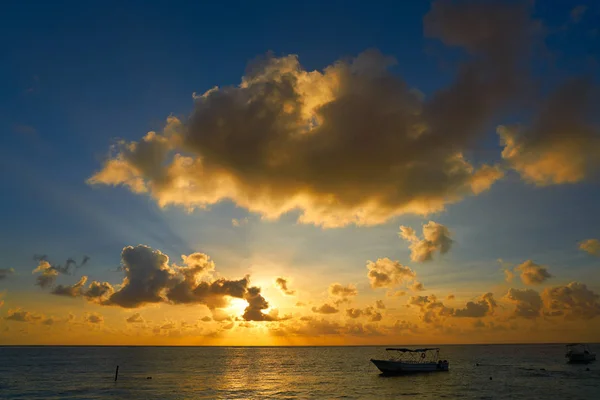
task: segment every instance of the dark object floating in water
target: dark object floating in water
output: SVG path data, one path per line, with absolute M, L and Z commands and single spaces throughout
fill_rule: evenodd
M 118 378 L 118 373 L 119 367 L 117 364 L 116 368 L 114 381 L 116 382 Z
M 149 376 L 146 378 L 148 380 L 153 378 Z
M 541 371 L 546 371 L 546 369 L 544 368 L 540 368 Z
M 586 371 L 590 371 L 590 369 L 588 368 L 586 368 Z
M 490 375 L 489 380 L 492 380 L 492 377 Z
M 586 344 L 579 343 L 567 344 L 567 352 L 565 356 L 568 360 L 569 363 L 588 363 L 596 360 L 596 354 L 591 352 L 589 348 Z
M 479 366 L 479 363 L 476 363 L 476 366 Z

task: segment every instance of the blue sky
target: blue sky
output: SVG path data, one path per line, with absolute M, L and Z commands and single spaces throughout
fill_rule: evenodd
M 124 188 L 88 186 L 85 182 L 100 167 L 114 139 L 139 140 L 148 130 L 160 131 L 169 114 L 185 118 L 193 109 L 192 95 L 217 86 L 238 85 L 249 60 L 270 50 L 277 56 L 297 54 L 306 71 L 318 70 L 373 47 L 399 61 L 391 70 L 427 96 L 453 79 L 460 53 L 424 36 L 422 18 L 431 7 L 428 1 L 230 2 L 69 2 L 15 1 L 3 6 L 0 28 L 3 61 L 0 65 L 0 179 L 4 190 L 1 198 L 0 268 L 15 268 L 14 283 L 0 282 L 0 289 L 41 292 L 32 284 L 33 254 L 47 254 L 53 262 L 90 255 L 86 273 L 92 278 L 117 283 L 120 252 L 125 245 L 147 244 L 179 262 L 180 255 L 200 251 L 211 255 L 223 275 L 261 274 L 259 263 L 285 264 L 273 273 L 299 275 L 298 279 L 331 279 L 364 285 L 365 261 L 387 256 L 412 266 L 426 285 L 444 290 L 502 281 L 503 277 L 498 258 L 517 264 L 529 259 L 550 267 L 558 284 L 579 280 L 600 291 L 599 260 L 577 249 L 580 241 L 599 236 L 600 215 L 596 209 L 600 191 L 596 180 L 541 188 L 525 182 L 513 170 L 486 192 L 447 206 L 444 211 L 427 216 L 403 215 L 376 226 L 327 229 L 297 223 L 295 212 L 268 223 L 229 200 L 191 213 L 173 205 L 162 210 L 150 196 L 135 194 Z M 598 83 L 600 55 L 600 7 L 592 1 L 535 2 L 534 16 L 543 20 L 547 33 L 546 48 L 538 48 L 533 74 L 544 86 L 576 74 L 591 74 Z M 455 243 L 452 251 L 424 266 L 412 265 L 407 243 L 397 236 L 399 224 L 417 229 L 429 219 L 450 227 Z M 501 149 L 492 124 L 480 145 L 485 151 L 473 155 L 473 161 L 499 161 Z M 587 3 L 587 8 L 577 22 L 571 15 L 572 9 Z M 232 218 L 250 220 L 240 228 L 231 225 Z M 527 106 L 508 120 L 528 115 Z

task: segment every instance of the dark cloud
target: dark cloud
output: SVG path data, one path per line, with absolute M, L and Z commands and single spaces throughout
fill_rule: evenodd
M 546 307 L 549 311 L 546 315 L 553 316 L 559 316 L 564 315 L 567 319 L 572 320 L 578 319 L 585 320 L 591 319 L 600 315 L 600 296 L 587 288 L 587 285 L 576 282 L 572 282 L 567 285 L 547 288 L 542 292 L 542 298 Z
M 351 284 L 344 286 L 339 283 L 334 283 L 329 286 L 329 294 L 332 296 L 340 297 L 344 298 L 356 296 L 358 292 L 357 288 Z
M 492 293 L 487 293 L 483 295 L 478 301 L 474 302 L 471 301 L 467 302 L 465 308 L 455 310 L 453 316 L 458 317 L 463 317 L 478 318 L 493 314 L 497 304 L 494 298 Z
M 75 285 L 58 285 L 51 290 L 53 294 L 71 297 L 83 297 L 92 302 L 107 306 L 117 306 L 125 308 L 135 308 L 154 303 L 189 304 L 203 304 L 213 311 L 213 319 L 222 320 L 219 316 L 215 316 L 215 309 L 228 307 L 230 298 L 243 299 L 249 303 L 242 318 L 255 321 L 270 321 L 279 320 L 276 309 L 266 314 L 261 311 L 268 308 L 268 303 L 260 293 L 260 287 L 250 287 L 249 275 L 236 281 L 223 278 L 214 279 L 215 264 L 207 254 L 197 253 L 182 256 L 183 265 L 169 264 L 169 257 L 160 251 L 143 245 L 124 247 L 121 256 L 122 263 L 120 271 L 126 276 L 116 290 L 110 283 L 93 281 L 86 289 L 87 276 L 83 276 Z M 42 275 L 37 278 L 48 276 L 54 280 L 58 274 L 57 269 L 51 266 L 45 259 L 41 259 L 40 264 L 34 272 L 42 271 Z
M 600 109 L 600 92 L 593 82 L 582 79 L 572 79 L 564 84 L 541 103 L 540 108 L 529 127 L 516 125 L 512 126 L 499 126 L 498 131 L 504 146 L 502 157 L 527 181 L 539 186 L 579 182 L 594 175 L 600 166 L 600 126 L 596 117 L 597 110 Z
M 312 307 L 312 311 L 315 313 L 325 314 L 329 314 L 338 313 L 340 309 L 338 309 L 333 306 L 329 304 L 325 303 L 319 307 Z
M 126 319 L 127 324 L 128 323 L 143 323 L 144 321 L 143 317 L 139 314 L 141 313 L 135 313 Z
M 18 308 L 14 309 L 8 310 L 8 312 L 4 319 L 9 321 L 26 322 L 40 322 L 43 318 L 43 316 L 23 310 L 23 309 Z
M 81 263 L 77 264 L 72 258 L 67 259 L 64 265 L 58 264 L 52 264 L 48 261 L 48 257 L 45 255 L 36 255 L 32 258 L 38 262 L 38 266 L 33 270 L 33 273 L 40 273 L 36 279 L 36 284 L 43 288 L 51 287 L 55 282 L 59 274 L 65 274 L 70 275 L 77 269 L 84 266 L 90 259 L 88 256 L 84 256 Z M 60 291 L 66 288 L 65 287 L 61 287 Z
M 248 303 L 248 305 L 244 311 L 243 319 L 247 321 L 271 321 L 278 320 L 276 313 L 270 314 L 266 314 L 262 311 L 269 308 L 269 304 L 260 293 L 261 289 L 258 287 L 250 287 L 247 291 L 244 298 Z
M 364 316 L 369 318 L 371 322 L 377 322 L 382 320 L 382 314 L 373 307 L 369 306 L 364 309 L 357 309 L 351 308 L 346 310 L 346 315 L 352 319 L 356 319 Z
M 87 276 L 82 276 L 80 280 L 75 284 L 70 286 L 58 285 L 52 289 L 51 293 L 57 295 L 69 297 L 76 297 L 81 296 L 83 288 L 87 280 Z
M 513 317 L 519 317 L 529 319 L 534 319 L 540 316 L 543 307 L 542 300 L 538 292 L 531 289 L 517 289 L 511 288 L 505 296 L 505 299 L 515 303 L 515 309 L 513 313 Z
M 376 308 L 379 309 L 385 309 L 386 307 L 383 301 L 384 300 L 377 300 L 376 303 Z
M 573 23 L 579 23 L 586 12 L 588 8 L 586 5 L 578 5 L 571 10 L 570 15 L 570 21 Z
M 173 203 L 188 208 L 208 206 L 229 198 L 238 205 L 272 220 L 291 210 L 300 210 L 299 221 L 328 227 L 377 224 L 404 213 L 426 214 L 444 209 L 445 205 L 488 189 L 503 173 L 497 166 L 485 165 L 476 168 L 464 157 L 497 114 L 502 114 L 513 99 L 519 99 L 524 85 L 525 68 L 535 24 L 529 17 L 529 8 L 520 5 L 471 1 L 454 2 L 437 1 L 424 19 L 425 35 L 465 50 L 467 61 L 462 64 L 453 83 L 426 99 L 389 70 L 397 61 L 374 50 L 368 50 L 349 60 L 339 61 L 320 71 L 304 71 L 295 55 L 279 57 L 268 55 L 251 62 L 239 85 L 212 89 L 195 97 L 194 111 L 184 122 L 170 116 L 162 133 L 150 132 L 138 142 L 122 142 L 99 171 L 87 181 L 92 184 L 125 185 L 137 193 L 150 193 L 162 207 Z
M 146 246 L 139 245 L 135 247 L 128 246 L 123 249 L 121 256 L 123 270 L 126 276 L 123 282 L 123 286 L 109 297 L 105 304 L 112 304 L 127 308 L 135 308 L 148 303 L 158 303 L 164 301 L 163 292 L 166 287 L 168 287 L 175 274 L 168 264 L 169 259 L 166 255 L 159 251 Z
M 85 315 L 84 320 L 89 323 L 92 324 L 100 324 L 104 322 L 104 319 L 102 315 L 97 313 L 93 313 L 93 312 Z
M 431 295 L 427 296 L 411 296 L 408 301 L 407 305 L 419 307 L 419 317 L 422 321 L 428 324 L 439 324 L 445 318 L 453 316 L 454 312 L 454 308 L 447 307 L 440 301 L 439 301 L 435 295 Z
M 288 281 L 287 279 L 282 277 L 277 277 L 275 283 L 276 285 L 281 291 L 283 293 L 290 296 L 295 294 L 295 290 L 292 290 L 288 288 Z
M 0 268 L 0 280 L 3 280 L 10 276 L 14 274 L 14 269 L 12 268 L 4 269 Z
M 453 242 L 449 229 L 443 225 L 429 220 L 427 224 L 423 225 L 423 239 L 419 239 L 415 232 L 412 228 L 404 226 L 400 226 L 400 236 L 404 239 L 410 242 L 411 256 L 411 260 L 415 262 L 423 262 L 432 260 L 434 251 L 439 251 L 441 255 L 447 253 L 450 249 Z

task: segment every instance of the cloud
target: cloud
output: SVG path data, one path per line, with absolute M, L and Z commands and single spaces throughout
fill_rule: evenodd
M 505 276 L 505 280 L 507 283 L 511 283 L 514 278 L 514 272 L 509 269 L 504 269 L 503 271 Z
M 571 10 L 570 15 L 570 21 L 573 23 L 579 23 L 586 12 L 588 8 L 586 5 L 578 5 Z
M 295 294 L 295 290 L 292 290 L 288 288 L 288 281 L 287 279 L 282 277 L 278 277 L 275 282 L 276 286 L 280 289 L 283 294 L 291 296 Z
M 329 304 L 325 303 L 319 307 L 312 307 L 312 311 L 315 313 L 326 314 L 331 314 L 339 312 L 339 309 L 338 309 L 333 306 Z
M 122 283 L 115 288 L 110 283 L 94 281 L 85 289 L 87 277 L 83 276 L 80 281 L 71 286 L 57 285 L 51 292 L 55 294 L 71 297 L 83 297 L 90 301 L 106 306 L 117 306 L 125 308 L 135 308 L 154 303 L 189 304 L 204 304 L 214 313 L 214 309 L 228 307 L 230 298 L 239 298 L 249 302 L 242 318 L 257 321 L 273 321 L 278 319 L 276 309 L 265 315 L 261 310 L 268 309 L 268 304 L 260 292 L 260 287 L 250 287 L 249 275 L 236 281 L 223 278 L 214 278 L 215 265 L 208 255 L 201 253 L 193 253 L 189 255 L 181 255 L 183 266 L 169 262 L 169 257 L 160 251 L 143 245 L 125 247 L 121 254 L 121 270 L 125 275 Z M 42 261 L 36 270 L 45 274 L 50 270 L 54 279 L 57 273 L 46 261 Z
M 486 293 L 476 302 L 468 301 L 464 309 L 456 309 L 453 315 L 456 317 L 463 317 L 478 318 L 483 317 L 487 315 L 492 315 L 497 305 L 492 293 Z
M 339 283 L 332 283 L 329 287 L 329 291 L 330 295 L 340 297 L 344 297 L 342 298 L 357 296 L 358 292 L 357 288 L 351 284 L 344 286 Z
M 120 142 L 101 168 L 87 180 L 89 184 L 122 185 L 137 193 L 148 193 L 162 206 L 177 205 L 187 209 L 202 208 L 227 200 L 269 219 L 275 219 L 290 211 L 298 211 L 300 222 L 327 227 L 380 224 L 395 216 L 408 213 L 423 215 L 443 210 L 446 205 L 486 190 L 504 174 L 499 167 L 490 165 L 475 166 L 463 156 L 474 148 L 478 137 L 484 134 L 486 126 L 523 92 L 521 67 L 530 47 L 533 24 L 527 8 L 520 5 L 437 1 L 424 19 L 425 35 L 466 51 L 466 60 L 450 85 L 425 98 L 389 70 L 397 61 L 374 50 L 368 50 L 349 60 L 340 60 L 320 71 L 305 71 L 295 55 L 279 57 L 268 55 L 250 63 L 239 85 L 213 89 L 196 96 L 193 113 L 184 122 L 170 116 L 163 132 L 151 132 L 137 142 Z
M 104 319 L 102 315 L 97 313 L 91 312 L 93 313 L 88 313 L 84 316 L 84 320 L 89 323 L 94 324 L 100 324 L 104 322 Z
M 431 295 L 427 296 L 411 296 L 407 303 L 410 306 L 414 306 L 418 307 L 420 312 L 419 315 L 420 320 L 428 324 L 439 324 L 444 319 L 453 315 L 454 309 L 446 306 L 440 301 L 439 301 L 435 295 Z
M 4 269 L 0 268 L 0 280 L 3 280 L 10 276 L 14 274 L 14 269 L 12 268 Z
M 404 226 L 400 226 L 400 237 L 410 242 L 411 256 L 411 260 L 415 262 L 420 262 L 431 261 L 434 252 L 439 251 L 441 255 L 447 253 L 450 249 L 453 242 L 449 229 L 445 226 L 429 220 L 427 224 L 423 225 L 423 239 L 419 239 L 415 232 L 412 228 Z
M 541 313 L 543 304 L 539 293 L 531 289 L 518 289 L 510 288 L 504 298 L 516 305 L 513 315 L 515 317 L 519 317 L 529 319 L 536 319 Z
M 209 322 L 213 320 L 211 319 L 213 318 L 206 316 L 202 318 L 201 317 L 201 321 L 205 322 Z
M 3 318 L 8 321 L 27 322 L 40 322 L 44 317 L 40 315 L 26 311 L 20 308 L 15 308 L 17 309 L 12 309 L 8 310 L 7 315 Z
M 384 300 L 377 300 L 376 303 L 376 308 L 379 309 L 385 309 L 386 307 L 383 301 Z
M 135 313 L 126 319 L 127 324 L 128 323 L 143 323 L 145 322 L 143 318 L 140 314 L 141 313 Z
M 258 287 L 249 287 L 244 298 L 249 303 L 243 314 L 243 319 L 247 321 L 275 321 L 279 319 L 276 310 L 268 314 L 263 313 L 263 310 L 269 309 L 269 304 L 261 294 L 260 295 L 261 289 Z
M 51 292 L 52 294 L 69 297 L 77 297 L 81 295 L 82 289 L 87 281 L 87 276 L 82 276 L 78 282 L 73 285 L 69 286 L 57 285 Z
M 519 126 L 499 126 L 497 130 L 503 145 L 502 157 L 527 181 L 538 186 L 544 186 L 556 184 L 577 183 L 593 175 L 600 165 L 600 125 L 594 120 L 595 116 L 594 112 L 600 105 L 597 100 L 599 91 L 592 83 L 582 79 L 576 79 L 567 82 L 542 103 L 541 108 L 529 127 Z
M 60 264 L 50 264 L 46 255 L 34 255 L 34 260 L 38 262 L 38 266 L 33 271 L 34 274 L 39 272 L 41 274 L 36 277 L 36 284 L 43 288 L 51 287 L 55 282 L 59 274 L 65 274 L 70 275 L 76 270 L 87 264 L 91 257 L 84 256 L 80 264 L 79 264 L 72 258 L 67 259 L 64 265 Z
M 392 287 L 400 283 L 405 283 L 414 280 L 416 277 L 416 273 L 408 267 L 404 266 L 398 261 L 393 261 L 388 258 L 381 258 L 374 262 L 370 261 L 367 262 L 368 276 L 372 288 L 388 287 Z
M 592 255 L 599 256 L 600 256 L 600 240 L 596 239 L 587 239 L 579 244 L 579 249 L 580 249 Z
M 412 285 L 410 287 L 411 290 L 415 292 L 422 291 L 426 290 L 425 289 L 424 285 L 420 282 L 416 281 L 414 281 Z
M 590 319 L 600 315 L 600 296 L 592 291 L 584 284 L 576 282 L 572 282 L 565 286 L 558 286 L 550 288 L 546 288 L 542 293 L 542 298 L 546 306 L 550 311 L 547 315 L 552 316 L 564 315 L 568 319 L 572 320 L 577 319 Z
M 455 299 L 455 295 L 451 294 L 450 294 L 445 298 L 450 301 L 450 300 L 454 300 Z
M 369 306 L 364 309 L 357 309 L 351 308 L 346 310 L 346 315 L 354 320 L 363 316 L 369 317 L 370 321 L 377 322 L 382 320 L 382 314 L 373 307 Z
M 545 267 L 535 264 L 532 260 L 528 260 L 515 268 L 515 271 L 520 273 L 520 277 L 523 283 L 527 285 L 531 285 L 540 284 L 546 281 L 547 279 L 552 277 Z
M 235 227 L 239 227 L 245 225 L 249 222 L 248 218 L 247 217 L 242 219 L 237 219 L 233 218 L 232 221 L 232 226 Z
M 404 291 L 390 291 L 385 295 L 388 297 L 400 297 L 406 295 L 406 292 Z

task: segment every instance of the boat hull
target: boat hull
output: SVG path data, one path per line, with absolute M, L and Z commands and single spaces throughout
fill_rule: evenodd
M 573 354 L 568 354 L 567 356 L 569 364 L 570 363 L 588 363 L 596 360 L 596 356 L 595 354 L 583 353 L 577 353 Z
M 407 374 L 411 373 L 434 372 L 448 371 L 449 367 L 448 363 L 407 363 L 396 361 L 371 359 L 371 362 L 384 374 Z

